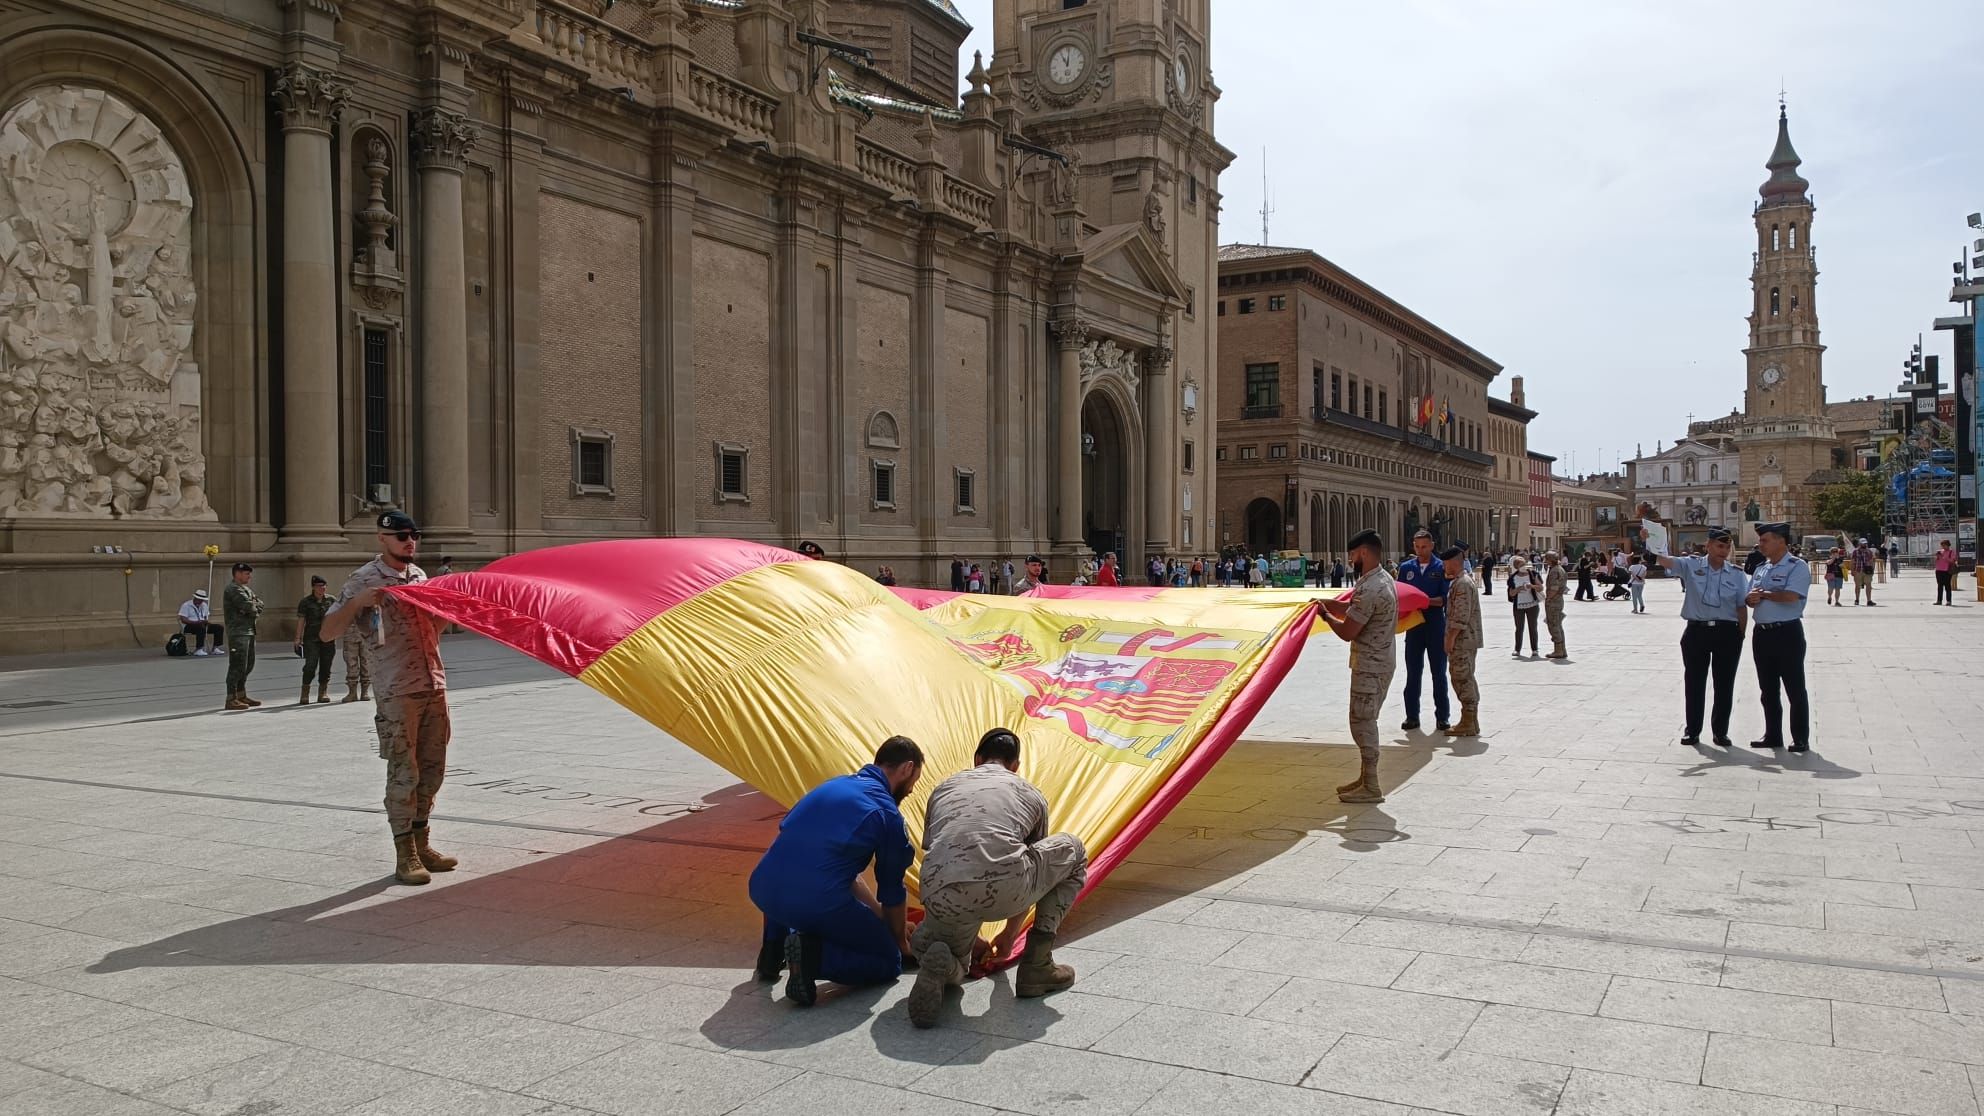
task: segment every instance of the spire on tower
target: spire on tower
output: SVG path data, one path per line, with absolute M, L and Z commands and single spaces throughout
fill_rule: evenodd
M 1778 133 L 1776 144 L 1766 164 L 1772 175 L 1759 190 L 1766 204 L 1803 201 L 1810 184 L 1796 172 L 1802 161 L 1795 151 L 1788 133 L 1788 116 L 1781 93 Z

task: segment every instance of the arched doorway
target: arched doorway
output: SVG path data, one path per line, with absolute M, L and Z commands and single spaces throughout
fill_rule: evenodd
M 1122 563 L 1129 563 L 1130 507 L 1129 492 L 1133 466 L 1130 435 L 1117 405 L 1103 392 L 1090 392 L 1082 407 L 1083 499 L 1083 540 L 1097 555 L 1114 551 Z
M 1278 502 L 1265 497 L 1259 497 L 1250 502 L 1246 509 L 1246 536 L 1249 553 L 1256 555 L 1273 553 L 1280 548 L 1283 531 L 1283 519 L 1282 508 Z

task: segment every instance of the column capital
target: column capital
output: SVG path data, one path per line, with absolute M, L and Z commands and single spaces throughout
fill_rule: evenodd
M 1161 342 L 1149 350 L 1148 359 L 1149 369 L 1153 375 L 1161 375 L 1165 373 L 1173 362 L 1175 354 L 1174 348 Z
M 477 142 L 477 129 L 464 114 L 440 108 L 417 109 L 413 118 L 412 131 L 419 169 L 423 170 L 438 169 L 458 172 L 463 168 L 466 156 Z
M 285 131 L 310 131 L 330 133 L 350 95 L 350 88 L 332 73 L 294 61 L 279 70 L 270 93 L 277 102 Z
M 1090 322 L 1078 315 L 1069 316 L 1053 319 L 1049 324 L 1059 346 L 1062 350 L 1078 350 L 1087 343 L 1091 330 Z

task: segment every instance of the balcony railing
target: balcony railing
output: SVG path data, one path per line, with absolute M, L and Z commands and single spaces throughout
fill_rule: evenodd
M 1385 423 L 1369 419 L 1336 408 L 1316 407 L 1312 409 L 1312 417 L 1315 421 L 1352 429 L 1395 441 L 1400 439 L 1402 431 Z
M 1282 405 L 1277 404 L 1268 404 L 1247 406 L 1243 408 L 1241 418 L 1246 419 L 1279 419 L 1282 414 Z

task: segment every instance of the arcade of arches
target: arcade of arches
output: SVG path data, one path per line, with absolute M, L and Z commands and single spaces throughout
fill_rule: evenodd
M 1245 505 L 1243 537 L 1233 541 L 1255 554 L 1298 549 L 1316 558 L 1342 553 L 1350 537 L 1367 528 L 1379 530 L 1389 554 L 1409 551 L 1409 539 L 1421 526 L 1431 530 L 1439 547 L 1462 540 L 1477 548 L 1485 547 L 1487 514 L 1479 509 L 1419 503 L 1366 494 L 1313 491 L 1302 497 L 1298 516 L 1291 519 L 1284 503 L 1258 496 Z

